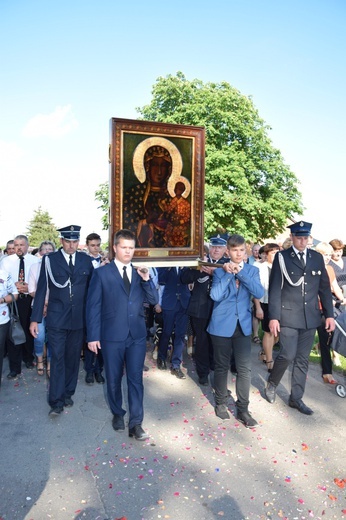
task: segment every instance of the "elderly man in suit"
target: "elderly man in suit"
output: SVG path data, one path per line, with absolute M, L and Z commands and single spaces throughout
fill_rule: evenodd
M 29 331 L 31 310 L 32 298 L 28 291 L 29 274 L 32 265 L 39 262 L 39 259 L 29 253 L 29 243 L 28 238 L 24 235 L 17 235 L 13 241 L 15 254 L 10 254 L 2 258 L 1 267 L 10 274 L 14 282 L 18 292 L 18 299 L 17 304 L 20 321 L 26 336 L 26 342 L 20 346 L 15 346 L 9 339 L 7 343 L 10 371 L 6 378 L 11 379 L 15 379 L 21 372 L 22 359 L 28 369 L 32 369 L 34 366 L 33 362 L 34 358 L 34 341 Z
M 276 395 L 276 389 L 290 363 L 292 363 L 291 392 L 288 404 L 303 414 L 310 415 L 314 412 L 302 401 L 307 377 L 309 357 L 316 330 L 321 324 L 321 313 L 322 311 L 326 319 L 325 326 L 327 332 L 332 332 L 335 327 L 331 292 L 329 279 L 322 255 L 307 247 L 311 231 L 312 224 L 302 221 L 290 225 L 292 246 L 288 249 L 276 254 L 273 264 L 270 278 L 268 307 L 269 315 L 269 326 L 271 333 L 275 336 L 280 335 L 280 351 L 268 380 L 268 384 L 265 390 L 265 396 L 269 403 L 274 403 Z M 322 307 L 321 311 L 319 301 Z
M 45 310 L 47 286 L 49 290 L 46 320 L 47 334 L 51 357 L 49 394 L 50 416 L 57 416 L 61 414 L 64 408 L 73 406 L 72 396 L 74 395 L 77 384 L 80 360 L 85 330 L 85 304 L 87 291 L 93 268 L 90 257 L 77 251 L 80 235 L 80 226 L 72 225 L 59 229 L 62 247 L 58 251 L 43 257 L 31 318 L 30 330 L 35 339 L 39 333 L 38 325 L 42 320 Z
M 234 234 L 227 239 L 227 255 L 230 261 L 214 271 L 210 297 L 215 301 L 208 329 L 214 349 L 214 366 L 215 412 L 218 417 L 224 420 L 230 418 L 227 408 L 228 393 L 227 388 L 227 379 L 233 350 L 237 372 L 236 386 L 237 400 L 237 418 L 248 428 L 253 428 L 258 424 L 248 411 L 251 379 L 251 340 L 252 324 L 251 297 L 261 298 L 264 292 L 260 280 L 258 269 L 244 262 L 246 251 L 245 239 L 241 235 Z
M 213 273 L 216 267 L 202 265 L 200 269 L 190 268 L 183 269 L 181 279 L 183 283 L 193 283 L 194 286 L 191 292 L 191 296 L 188 308 L 188 314 L 191 318 L 193 329 L 196 335 L 196 343 L 194 357 L 199 384 L 206 387 L 208 384 L 209 373 L 214 370 L 213 348 L 210 337 L 206 330 L 209 322 L 213 307 L 213 301 L 209 296 Z M 225 238 L 218 235 L 210 238 L 209 245 L 209 253 L 205 260 L 211 264 L 223 264 L 229 260 L 224 257 L 227 242 Z
M 143 414 L 143 369 L 146 351 L 146 328 L 143 304 L 144 300 L 154 305 L 158 303 L 158 294 L 147 268 L 135 268 L 130 265 L 135 251 L 135 235 L 131 230 L 122 229 L 115 234 L 113 249 L 115 253 L 115 260 L 99 269 L 94 270 L 87 298 L 87 339 L 89 349 L 96 354 L 102 348 L 106 377 L 108 401 L 113 415 L 112 426 L 115 431 L 121 431 L 125 429 L 124 416 L 126 412 L 123 408 L 121 383 L 125 368 L 128 390 L 129 422 L 129 436 L 141 441 L 146 440 L 149 435 L 142 429 Z

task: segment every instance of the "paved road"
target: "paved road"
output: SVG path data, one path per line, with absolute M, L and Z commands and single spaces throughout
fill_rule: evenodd
M 112 430 L 111 417 L 104 396 L 104 386 L 96 384 L 90 387 L 85 384 L 82 366 L 73 409 L 67 409 L 62 416 L 53 419 L 48 417 L 49 408 L 46 399 L 47 384 L 45 378 L 38 378 L 35 372 L 25 369 L 21 378 L 16 381 L 8 381 L 6 359 L 0 399 L 0 520 L 65 520 L 69 519 L 80 520 L 145 520 L 168 519 L 172 520 L 255 519 L 346 519 L 346 489 L 339 480 L 346 479 L 346 442 L 345 421 L 346 399 L 338 398 L 333 389 L 322 382 L 319 367 L 315 365 L 310 368 L 305 401 L 316 412 L 310 418 L 287 406 L 289 384 L 286 375 L 279 389 L 277 402 L 270 406 L 261 395 L 267 373 L 264 365 L 257 360 L 258 346 L 253 345 L 253 372 L 250 409 L 260 424 L 255 430 L 247 430 L 233 418 L 223 423 L 214 414 L 211 389 L 197 385 L 193 362 L 186 355 L 187 380 L 179 381 L 168 372 L 158 371 L 148 351 L 147 362 L 150 369 L 145 375 L 145 427 L 151 436 L 148 442 L 140 443 L 129 438 L 126 432 L 116 433 Z M 234 377 L 230 374 L 229 384 L 234 396 Z M 234 411 L 234 403 L 230 399 L 230 409 Z

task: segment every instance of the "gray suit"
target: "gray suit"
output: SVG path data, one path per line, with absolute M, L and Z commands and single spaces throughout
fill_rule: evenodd
M 324 263 L 322 255 L 312 250 L 307 250 L 306 259 L 306 264 L 304 268 L 292 247 L 287 250 L 277 254 L 274 260 L 270 278 L 268 307 L 269 311 L 269 320 L 278 320 L 280 324 L 280 351 L 268 381 L 277 386 L 290 363 L 293 362 L 292 375 L 291 400 L 296 401 L 300 400 L 304 394 L 308 365 L 309 356 L 313 342 L 316 328 L 321 325 L 321 312 L 327 318 L 333 318 L 333 309 L 329 278 Z M 280 265 L 279 258 L 281 254 L 284 261 L 284 270 Z M 303 283 L 295 286 L 300 281 L 303 276 Z M 322 311 L 319 304 L 320 299 Z

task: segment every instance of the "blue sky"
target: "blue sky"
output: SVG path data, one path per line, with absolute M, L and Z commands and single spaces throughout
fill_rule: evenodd
M 82 225 L 82 239 L 92 231 L 101 232 L 101 214 L 94 199 L 95 189 L 108 178 L 108 126 L 110 117 L 137 118 L 136 107 L 150 103 L 152 87 L 158 77 L 182 71 L 188 79 L 217 82 L 226 81 L 252 99 L 260 115 L 271 128 L 270 137 L 300 181 L 306 220 L 313 222 L 313 236 L 327 241 L 337 237 L 346 241 L 344 198 L 346 193 L 345 166 L 346 77 L 345 40 L 346 4 L 343 0 L 276 1 L 272 0 L 178 0 L 174 2 L 99 0 L 81 0 L 53 2 L 38 0 L 0 0 L 0 169 L 1 175 L 0 246 L 16 234 L 25 232 L 34 212 L 39 206 L 48 211 L 57 227 L 73 224 Z

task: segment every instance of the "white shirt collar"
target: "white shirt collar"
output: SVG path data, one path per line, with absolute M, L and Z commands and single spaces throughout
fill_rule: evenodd
M 295 253 L 298 257 L 298 258 L 300 257 L 300 253 L 303 253 L 305 259 L 306 255 L 306 249 L 303 251 L 301 251 L 297 250 L 292 244 L 292 247 Z
M 114 262 L 122 278 L 124 273 L 123 266 L 127 267 L 127 270 L 126 270 L 128 277 L 131 283 L 132 277 L 132 267 L 131 263 L 127 264 L 125 264 L 114 258 Z
M 66 253 L 62 248 L 61 251 L 61 252 L 67 263 L 68 265 L 70 260 L 70 256 L 70 255 Z M 75 259 L 76 253 L 74 253 L 71 255 L 72 257 L 72 262 L 74 266 L 75 264 Z

